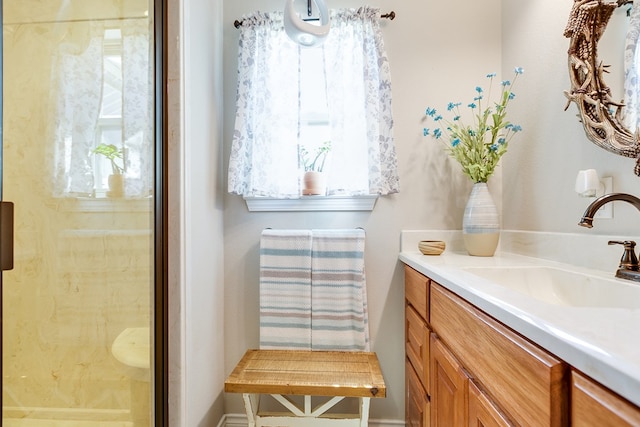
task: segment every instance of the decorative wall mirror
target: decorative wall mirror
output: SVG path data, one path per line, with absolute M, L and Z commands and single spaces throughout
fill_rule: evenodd
M 634 125 L 631 129 L 625 122 L 625 101 L 617 101 L 612 98 L 610 87 L 606 84 L 603 77 L 608 71 L 609 65 L 605 65 L 598 57 L 598 44 L 614 11 L 619 7 L 633 3 L 629 0 L 608 1 L 604 0 L 574 0 L 568 23 L 564 33 L 565 37 L 570 38 L 570 44 L 568 52 L 568 66 L 572 90 L 564 92 L 568 99 L 566 110 L 572 101 L 577 105 L 581 121 L 588 139 L 600 147 L 615 154 L 636 159 L 634 173 L 640 177 L 640 131 Z

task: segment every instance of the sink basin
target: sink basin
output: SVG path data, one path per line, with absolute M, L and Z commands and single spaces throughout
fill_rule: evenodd
M 523 294 L 548 304 L 572 307 L 588 307 L 640 309 L 640 283 L 632 282 L 627 283 L 621 280 L 603 278 L 597 276 L 575 272 L 553 267 L 466 267 L 465 271 L 488 280 L 496 284 Z
M 129 377 L 139 381 L 144 381 L 148 382 L 150 378 L 150 331 L 149 327 L 136 327 L 125 329 L 117 336 L 112 345 L 112 354 L 121 363 Z

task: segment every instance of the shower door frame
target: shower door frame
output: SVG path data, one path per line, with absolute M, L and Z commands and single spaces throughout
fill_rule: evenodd
M 155 72 L 155 183 L 154 236 L 155 240 L 154 285 L 154 328 L 153 335 L 154 351 L 153 390 L 155 422 L 156 427 L 169 427 L 168 401 L 169 397 L 168 370 L 168 252 L 168 135 L 167 127 L 168 121 L 167 95 L 168 79 L 168 56 L 167 52 L 168 40 L 168 24 L 167 18 L 168 0 L 154 0 L 154 41 L 155 53 L 154 58 Z
M 168 264 L 168 137 L 167 126 L 168 120 L 167 97 L 167 49 L 168 43 L 167 20 L 167 0 L 154 0 L 154 99 L 154 135 L 154 244 L 153 323 L 153 375 L 152 380 L 153 388 L 154 418 L 156 427 L 169 427 L 168 404 L 168 276 L 167 272 Z M 3 56 L 4 48 L 3 31 L 0 31 L 0 201 L 3 201 L 3 92 Z M 3 300 L 2 293 L 2 274 L 0 270 L 0 354 L 3 354 L 2 339 Z M 0 0 L 0 22 L 4 23 L 3 10 L 3 0 Z M 2 364 L 0 364 L 0 378 L 3 377 Z M 3 405 L 2 396 L 0 393 L 0 409 Z

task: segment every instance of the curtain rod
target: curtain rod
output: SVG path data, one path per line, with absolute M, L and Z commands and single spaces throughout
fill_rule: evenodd
M 381 18 L 389 19 L 390 20 L 394 20 L 397 14 L 393 11 L 390 12 L 385 14 L 381 14 Z M 235 20 L 234 23 L 235 28 L 240 28 L 240 26 L 242 26 L 243 21 L 239 20 Z M 316 21 L 319 19 L 317 18 L 313 18 L 309 19 L 304 19 L 304 21 Z

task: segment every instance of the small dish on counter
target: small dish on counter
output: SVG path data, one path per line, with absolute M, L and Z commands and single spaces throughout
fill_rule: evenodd
M 419 242 L 418 247 L 421 253 L 425 255 L 439 255 L 445 250 L 446 246 L 445 241 L 433 240 L 423 240 Z

